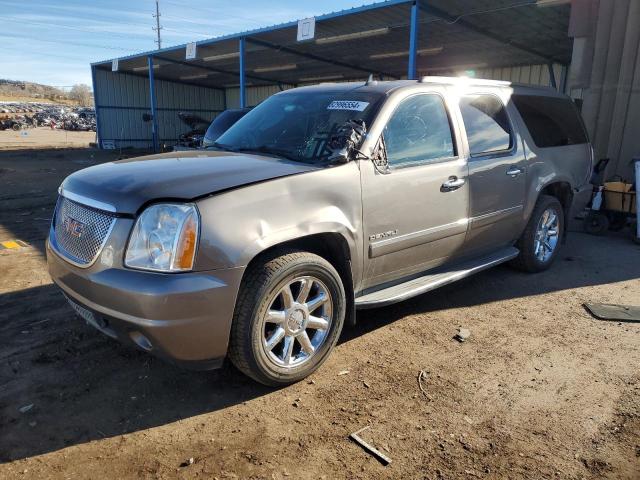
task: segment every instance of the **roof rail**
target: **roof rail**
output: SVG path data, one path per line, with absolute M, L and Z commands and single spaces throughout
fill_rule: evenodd
M 417 82 L 422 83 L 463 83 L 470 85 L 477 85 L 500 86 L 507 86 L 512 85 L 512 82 L 507 81 L 483 79 L 476 79 L 472 77 L 457 77 L 435 76 L 424 76 Z

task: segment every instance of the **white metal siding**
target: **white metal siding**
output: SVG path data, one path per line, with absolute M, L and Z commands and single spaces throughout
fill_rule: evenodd
M 151 122 L 143 122 L 142 117 L 145 112 L 150 114 L 149 79 L 144 77 L 102 70 L 96 70 L 94 89 L 96 93 L 97 110 L 99 126 L 100 140 L 114 140 L 117 148 L 130 147 L 148 148 L 152 146 Z M 225 108 L 225 96 L 223 90 L 206 88 L 185 84 L 155 80 L 158 130 L 160 143 L 173 144 L 180 134 L 189 131 L 189 127 L 181 122 L 177 116 L 177 112 L 190 112 L 210 120 Z

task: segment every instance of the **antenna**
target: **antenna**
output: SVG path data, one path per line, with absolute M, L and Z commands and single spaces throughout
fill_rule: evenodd
M 157 32 L 157 38 L 156 42 L 158 46 L 158 50 L 162 49 L 161 48 L 161 35 L 160 31 L 162 28 L 160 24 L 160 15 L 161 17 L 159 10 L 159 0 L 156 0 L 156 14 L 152 15 L 156 20 L 156 27 L 152 27 L 152 31 L 153 30 Z
M 375 84 L 374 81 L 373 73 L 371 73 L 368 78 L 366 82 L 365 81 L 365 85 Z

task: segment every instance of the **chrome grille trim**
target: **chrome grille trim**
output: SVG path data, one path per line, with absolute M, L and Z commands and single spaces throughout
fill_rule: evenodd
M 104 211 L 82 204 L 60 195 L 57 202 L 51 229 L 50 240 L 51 245 L 60 256 L 70 263 L 83 268 L 88 268 L 94 263 L 101 252 L 115 224 L 116 217 L 114 213 Z

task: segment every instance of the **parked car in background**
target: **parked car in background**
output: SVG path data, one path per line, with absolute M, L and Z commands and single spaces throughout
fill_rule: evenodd
M 308 376 L 327 359 L 345 324 L 355 323 L 355 309 L 377 307 L 408 299 L 506 261 L 529 273 L 547 270 L 559 253 L 571 209 L 581 209 L 590 197 L 593 154 L 582 121 L 571 99 L 548 88 L 513 85 L 505 82 L 426 77 L 419 81 L 406 81 L 330 84 L 292 89 L 274 95 L 241 118 L 203 152 L 173 152 L 93 166 L 68 176 L 61 186 L 47 245 L 48 271 L 80 315 L 105 334 L 175 362 L 197 368 L 216 368 L 228 357 L 243 373 L 267 385 L 286 385 Z
M 200 148 L 206 148 L 212 145 L 217 139 L 221 135 L 236 122 L 252 109 L 250 108 L 243 108 L 241 109 L 228 109 L 217 115 L 211 123 L 207 126 L 205 121 L 200 117 L 189 114 L 179 113 L 180 117 L 183 122 L 188 124 L 192 129 L 191 131 L 181 135 L 177 144 L 172 151 L 182 151 Z

